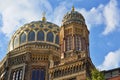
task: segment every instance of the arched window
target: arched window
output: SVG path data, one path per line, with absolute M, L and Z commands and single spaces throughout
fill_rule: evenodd
M 82 38 L 82 50 L 87 50 L 87 45 L 85 39 L 86 38 Z
M 19 39 L 17 35 L 14 39 L 14 48 L 18 47 L 19 43 Z
M 11 75 L 11 80 L 22 80 L 22 71 L 23 73 L 22 69 L 17 69 L 19 70 L 14 70 L 12 74 Z
M 37 35 L 37 40 L 44 41 L 44 32 L 43 31 L 39 31 Z
M 81 37 L 79 36 L 75 36 L 75 49 L 77 50 L 81 50 Z
M 55 42 L 57 44 L 59 44 L 59 36 L 57 34 Z
M 11 39 L 9 46 L 9 51 L 13 50 L 13 41 Z
M 34 31 L 30 31 L 28 35 L 28 41 L 34 41 L 35 39 L 35 35 Z
M 43 69 L 33 69 L 32 74 L 32 80 L 45 80 L 45 70 Z
M 47 41 L 52 42 L 53 42 L 54 36 L 52 32 L 49 32 L 47 35 Z
M 20 37 L 20 44 L 24 43 L 25 41 L 26 43 L 26 34 L 24 33 L 22 33 Z
M 67 51 L 72 49 L 72 36 L 68 36 L 67 38 L 66 36 L 66 49 Z

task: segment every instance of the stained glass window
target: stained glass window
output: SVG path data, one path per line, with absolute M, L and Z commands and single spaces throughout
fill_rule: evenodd
M 35 39 L 35 35 L 34 31 L 30 31 L 28 35 L 28 41 L 34 41 Z
M 59 36 L 57 34 L 55 43 L 58 44 L 59 44 Z
M 39 31 L 37 36 L 37 40 L 44 41 L 44 32 L 43 31 Z
M 20 37 L 20 44 L 24 43 L 25 41 L 26 43 L 26 34 L 24 33 L 22 33 Z
M 52 42 L 53 42 L 54 36 L 52 32 L 49 32 L 47 35 L 47 41 Z

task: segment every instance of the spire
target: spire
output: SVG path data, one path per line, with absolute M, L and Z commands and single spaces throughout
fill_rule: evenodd
M 72 7 L 72 12 L 74 12 L 75 11 L 74 4 Z
M 45 13 L 46 14 L 44 11 L 42 14 L 43 18 L 42 16 L 42 21 L 46 21 Z

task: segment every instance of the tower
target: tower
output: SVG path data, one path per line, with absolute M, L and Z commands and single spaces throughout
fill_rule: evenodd
M 62 23 L 63 21 L 62 27 L 61 25 L 60 36 L 60 41 L 61 53 L 61 57 L 64 58 L 73 57 L 71 56 L 75 55 L 79 56 L 79 60 L 82 57 L 90 57 L 89 54 L 89 32 L 85 23 L 85 19 L 84 18 L 81 14 L 76 11 L 75 10 L 73 6 L 71 12 L 68 12 L 64 17 Z M 84 52 L 84 54 L 81 54 L 81 52 Z
M 62 24 L 59 35 L 60 39 L 60 46 L 61 60 L 59 65 L 58 66 L 51 69 L 50 68 L 51 79 L 49 80 L 87 80 L 85 79 L 90 78 L 91 74 L 89 73 L 91 73 L 91 69 L 95 68 L 94 67 L 90 58 L 89 49 L 89 32 L 87 28 L 87 26 L 85 22 L 85 20 L 81 13 L 80 13 L 76 11 L 75 11 L 74 7 L 71 8 L 73 9 L 69 12 L 63 17 Z

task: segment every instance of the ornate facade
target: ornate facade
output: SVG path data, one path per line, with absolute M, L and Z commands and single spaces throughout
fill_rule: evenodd
M 6 56 L 0 63 L 0 80 L 85 80 L 90 77 L 90 72 L 94 67 L 91 60 L 89 50 L 89 32 L 86 25 L 85 20 L 81 13 L 78 12 L 74 10 L 74 6 L 71 11 L 66 14 L 63 18 L 62 22 L 62 26 L 60 27 L 53 23 L 46 21 L 45 15 L 44 17 L 43 15 L 42 21 L 35 21 L 24 25 L 19 29 L 15 32 L 10 41 L 7 55 Z

